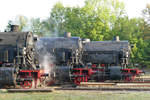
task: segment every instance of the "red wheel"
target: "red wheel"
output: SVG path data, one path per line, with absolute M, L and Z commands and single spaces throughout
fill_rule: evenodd
M 88 82 L 88 76 L 85 75 L 84 77 L 77 77 L 74 79 L 74 83 L 77 85 L 80 85 L 81 82 Z
M 32 81 L 23 81 L 21 85 L 22 87 L 22 88 L 26 89 L 30 89 L 32 86 Z
M 76 77 L 74 81 L 74 82 L 76 85 L 80 85 L 81 81 L 81 77 Z

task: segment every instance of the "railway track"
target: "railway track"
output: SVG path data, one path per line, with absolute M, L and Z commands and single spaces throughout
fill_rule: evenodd
M 138 83 L 137 82 L 133 83 L 135 82 L 129 83 L 108 83 L 100 82 L 102 83 L 96 82 L 82 82 L 79 87 L 150 87 L 150 83 L 145 82 L 147 83 L 142 82 Z
M 79 90 L 83 91 L 81 90 L 85 91 L 83 90 L 92 91 L 150 91 L 150 81 L 149 83 L 147 82 L 143 83 L 145 82 L 136 83 L 138 82 L 126 83 L 108 83 L 100 82 L 102 83 L 98 82 L 83 82 L 80 84 L 81 85 L 74 88 L 75 87 L 67 87 L 57 88 L 54 90 Z
M 55 90 L 52 88 L 41 89 L 43 88 L 39 89 L 0 89 L 0 92 L 15 92 L 13 93 L 20 92 L 18 93 L 23 92 L 53 92 Z
M 62 91 L 66 90 L 70 90 L 75 91 L 73 90 L 77 91 L 75 90 L 88 91 L 140 91 L 138 92 L 143 91 L 150 91 L 150 88 L 135 88 L 131 87 L 133 88 L 125 87 L 127 88 L 123 87 L 122 88 L 116 87 L 107 87 L 93 88 L 87 88 L 84 87 L 80 88 L 56 88 L 55 90 L 59 91 L 60 90 L 64 90 Z
M 136 87 L 102 87 L 96 88 L 98 87 L 91 87 L 93 88 L 89 87 L 91 88 L 87 87 L 75 87 L 77 88 L 73 87 L 67 87 L 61 88 L 63 87 L 57 87 L 59 88 L 47 89 L 6 89 L 0 90 L 2 93 L 2 91 L 5 92 L 9 92 L 13 93 L 20 92 L 18 93 L 25 92 L 47 92 L 62 91 L 140 91 L 138 92 L 143 91 L 150 91 L 150 87 L 146 88 L 148 87 L 140 87 L 142 88 Z

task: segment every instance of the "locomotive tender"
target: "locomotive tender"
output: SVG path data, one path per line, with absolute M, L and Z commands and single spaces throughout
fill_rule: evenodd
M 64 81 L 62 82 L 70 81 L 74 82 L 77 86 L 78 85 L 82 82 L 95 81 L 118 80 L 130 81 L 134 81 L 135 76 L 140 75 L 141 71 L 140 70 L 131 68 L 127 68 L 129 64 L 130 54 L 131 49 L 128 41 L 121 41 L 117 38 L 116 40 L 110 41 L 91 41 L 88 39 L 82 39 L 79 37 L 71 37 L 71 33 L 67 33 L 64 37 L 44 37 L 40 38 L 36 45 L 38 53 L 38 55 L 39 59 L 42 55 L 43 57 L 44 52 L 48 53 L 53 57 L 54 61 L 53 61 L 55 73 L 55 80 L 59 80 L 59 82 Z

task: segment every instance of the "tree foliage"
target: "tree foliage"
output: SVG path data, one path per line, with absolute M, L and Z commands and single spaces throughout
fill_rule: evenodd
M 85 38 L 89 38 L 92 40 L 107 40 L 111 38 L 110 35 L 110 29 L 113 27 L 114 23 L 118 18 L 123 16 L 124 12 L 123 3 L 121 3 L 117 0 L 86 0 L 85 2 L 85 6 L 81 7 L 64 7 L 60 2 L 56 4 L 52 10 L 50 17 L 50 20 L 52 24 L 51 30 L 54 30 L 55 33 L 56 29 L 58 33 L 61 33 L 58 35 L 62 35 L 65 32 L 70 32 L 75 36 L 79 36 Z

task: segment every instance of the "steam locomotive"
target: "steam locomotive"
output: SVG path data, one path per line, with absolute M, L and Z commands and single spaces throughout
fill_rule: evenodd
M 36 48 L 39 60 L 40 59 L 43 59 L 44 55 L 48 56 L 49 68 L 53 67 L 53 71 L 50 73 L 54 73 L 53 78 L 54 80 L 59 82 L 60 83 L 68 82 L 72 82 L 77 85 L 78 85 L 82 82 L 96 81 L 97 82 L 105 81 L 110 80 L 116 80 L 128 82 L 135 81 L 135 77 L 141 74 L 143 72 L 142 71 L 136 68 L 129 68 L 129 62 L 131 49 L 128 41 L 120 41 L 118 37 L 112 41 L 91 41 L 88 39 L 82 39 L 79 37 L 71 37 L 71 33 L 65 33 L 67 34 L 63 37 L 43 37 L 38 40 L 36 44 Z
M 14 87 L 18 86 L 24 88 L 34 88 L 39 86 L 44 83 L 43 82 L 45 76 L 44 71 L 42 71 L 39 67 L 36 62 L 35 53 L 35 43 L 33 35 L 31 32 L 19 32 L 19 26 L 16 25 L 12 25 L 11 27 L 11 31 L 9 32 L 0 32 L 0 87 L 9 86 L 14 86 Z
M 32 88 L 36 88 L 45 85 L 46 78 L 49 76 L 50 80 L 60 83 L 64 84 L 66 82 L 70 82 L 76 85 L 78 85 L 82 82 L 96 81 L 97 82 L 111 80 L 118 80 L 130 82 L 131 81 L 135 81 L 135 77 L 141 74 L 143 72 L 140 70 L 135 68 L 129 68 L 130 51 L 131 51 L 130 45 L 128 41 L 121 41 L 117 38 L 112 41 L 91 41 L 88 39 L 82 39 L 79 37 L 71 37 L 71 33 L 66 33 L 64 37 L 42 37 L 37 40 L 31 32 L 19 32 L 18 30 L 19 26 L 15 25 L 11 25 L 11 32 L 0 32 L 0 87 L 9 86 L 19 87 L 27 89 Z

